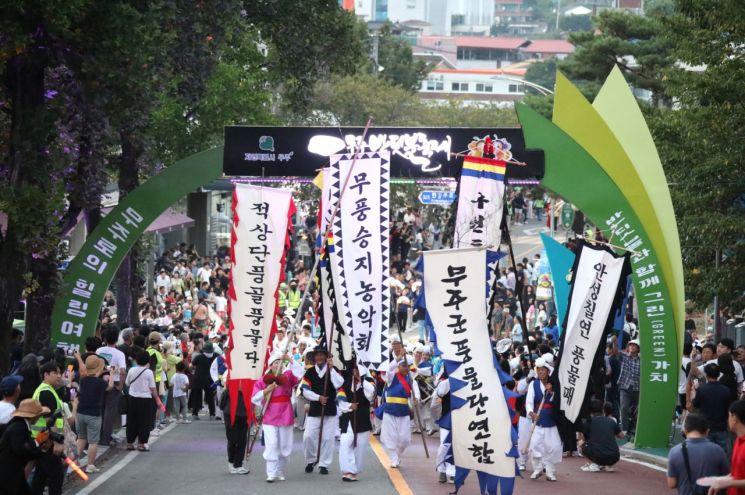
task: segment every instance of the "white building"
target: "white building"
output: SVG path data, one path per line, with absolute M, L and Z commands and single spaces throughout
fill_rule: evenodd
M 511 107 L 524 96 L 524 86 L 521 82 L 527 69 L 454 69 L 438 68 L 433 70 L 423 82 L 418 93 L 421 98 L 442 101 L 455 98 L 463 100 L 469 103 L 483 103 L 487 102 L 496 103 L 506 107 Z
M 423 21 L 431 26 L 431 34 L 441 36 L 468 35 L 487 35 L 495 20 L 495 5 L 494 0 L 354 0 L 354 10 L 357 15 L 366 21 L 390 21 L 396 23 L 404 23 L 408 21 Z

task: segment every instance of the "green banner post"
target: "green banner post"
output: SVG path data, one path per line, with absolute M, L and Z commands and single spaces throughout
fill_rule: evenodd
M 89 236 L 81 250 L 69 265 L 55 303 L 52 316 L 51 341 L 53 346 L 63 348 L 69 356 L 81 348 L 86 338 L 94 335 L 104 296 L 125 256 L 151 223 L 171 205 L 191 191 L 222 176 L 223 147 L 217 147 L 193 155 L 175 163 L 128 194 L 100 223 Z

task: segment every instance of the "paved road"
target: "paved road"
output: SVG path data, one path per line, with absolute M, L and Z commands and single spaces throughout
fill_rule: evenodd
M 437 437 L 426 437 L 432 459 L 425 459 L 420 435 L 413 435 L 413 444 L 404 456 L 399 470 L 390 469 L 386 458 L 378 444 L 376 448 L 381 458 L 370 448 L 362 480 L 354 484 L 342 482 L 336 458 L 328 476 L 303 473 L 304 462 L 301 450 L 301 432 L 295 432 L 295 448 L 287 473 L 287 481 L 268 484 L 265 480 L 264 462 L 258 444 L 249 466 L 251 473 L 245 476 L 227 474 L 224 428 L 221 423 L 202 420 L 193 424 L 171 426 L 160 438 L 153 442 L 151 452 L 143 453 L 115 449 L 99 465 L 103 470 L 86 482 L 75 481 L 66 488 L 66 495 L 112 495 L 136 493 L 194 495 L 213 495 L 235 493 L 251 495 L 292 493 L 306 495 L 352 494 L 361 495 L 447 495 L 453 486 L 437 484 L 434 459 L 437 447 Z M 518 479 L 516 494 L 544 493 L 548 489 L 554 495 L 575 494 L 580 490 L 587 493 L 600 493 L 604 495 L 657 494 L 666 492 L 664 473 L 639 464 L 621 461 L 615 473 L 585 473 L 578 470 L 584 460 L 572 458 L 559 465 L 559 483 Z M 460 494 L 471 495 L 478 493 L 475 478 L 468 480 Z

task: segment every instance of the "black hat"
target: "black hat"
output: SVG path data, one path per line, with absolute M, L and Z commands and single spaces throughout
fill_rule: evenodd
M 327 348 L 321 344 L 313 349 L 313 354 L 314 358 L 317 353 L 322 353 L 328 356 L 329 352 Z

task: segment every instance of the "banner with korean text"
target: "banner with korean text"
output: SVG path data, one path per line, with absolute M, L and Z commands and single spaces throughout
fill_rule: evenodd
M 484 295 L 487 273 L 487 250 L 482 248 L 456 249 L 424 252 L 424 288 L 427 311 L 433 323 L 437 346 L 446 365 L 453 362 L 456 367 L 448 370 L 451 388 L 452 420 L 452 452 L 457 470 L 456 489 L 463 483 L 468 470 L 477 470 L 482 488 L 498 482 L 501 486 L 501 493 L 510 493 L 515 474 L 515 454 L 510 416 L 494 358 L 488 332 L 487 312 Z M 481 493 L 492 492 L 483 488 Z
M 330 160 L 331 170 L 330 186 L 331 196 L 330 205 L 340 201 L 339 210 L 332 224 L 333 247 L 334 255 L 330 258 L 338 309 L 343 325 L 360 362 L 373 369 L 387 369 L 387 337 L 390 323 L 389 256 L 389 180 L 390 152 L 340 155 L 333 155 Z
M 560 407 L 569 421 L 573 422 L 577 420 L 585 398 L 589 379 L 596 357 L 602 358 L 599 351 L 604 349 L 605 339 L 609 326 L 609 319 L 612 310 L 619 300 L 620 281 L 624 280 L 629 271 L 629 263 L 628 256 L 618 256 L 607 248 L 593 246 L 581 241 L 581 251 L 575 262 L 572 286 L 566 317 L 566 327 L 563 333 L 557 373 L 561 391 L 560 398 Z
M 285 254 L 287 246 L 289 217 L 295 212 L 291 191 L 240 184 L 236 184 L 233 199 L 233 227 L 231 239 L 231 280 L 229 292 L 230 340 L 227 361 L 230 370 L 228 384 L 229 389 L 241 389 L 246 397 L 250 397 L 254 382 L 262 377 L 271 340 L 271 336 L 276 327 L 277 291 L 283 272 Z M 231 411 L 231 417 L 235 416 L 235 411 Z
M 463 164 L 458 193 L 458 204 L 453 247 L 484 246 L 497 250 L 501 241 L 501 233 L 500 228 L 502 217 L 506 163 L 500 160 L 471 156 L 465 156 Z

